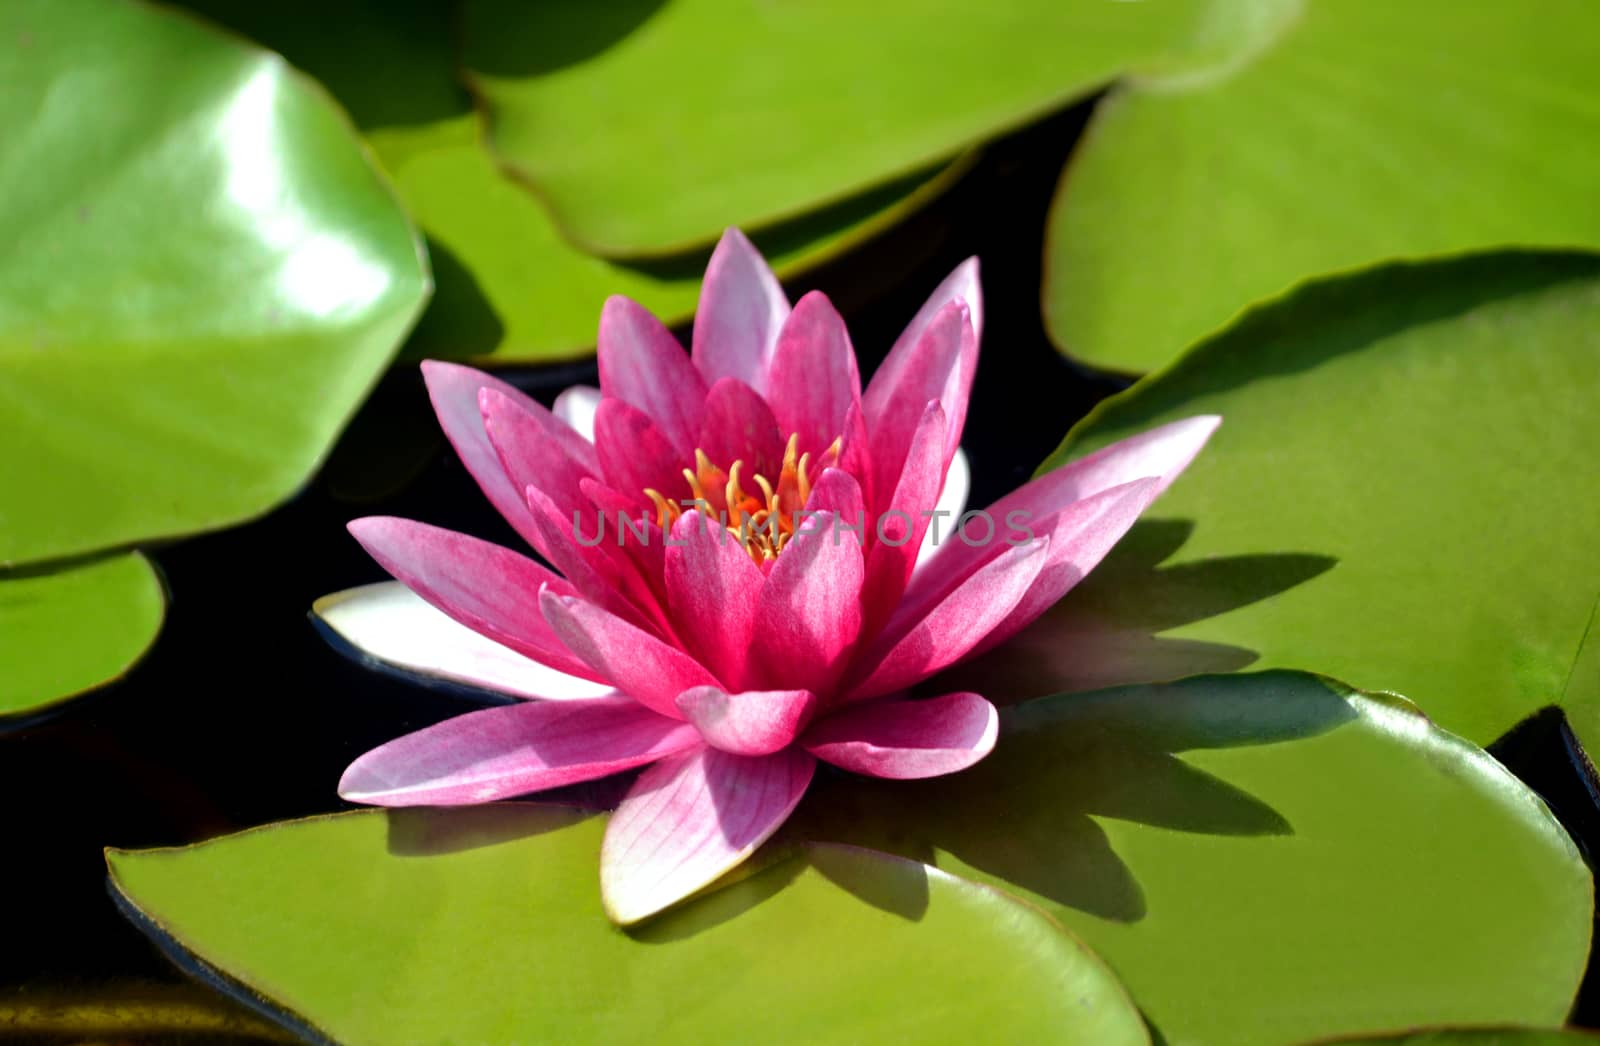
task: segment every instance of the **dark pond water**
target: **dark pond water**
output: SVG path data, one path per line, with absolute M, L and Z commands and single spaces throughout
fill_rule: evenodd
M 159 1000 L 185 977 L 116 911 L 107 894 L 101 848 L 181 844 L 284 818 L 339 809 L 334 787 L 344 766 L 367 747 L 459 712 L 460 700 L 364 670 L 340 657 L 316 633 L 305 615 L 315 597 L 384 576 L 343 531 L 347 519 L 371 513 L 397 513 L 517 545 L 442 443 L 413 367 L 391 374 L 346 434 L 319 475 L 295 500 L 255 523 L 154 550 L 172 595 L 169 621 L 155 649 L 125 680 L 48 718 L 0 736 L 0 794 L 4 794 L 4 913 L 0 920 L 0 1038 L 7 1038 L 5 1015 L 30 1002 L 127 997 Z M 949 194 L 892 232 L 789 287 L 794 296 L 816 287 L 832 295 L 848 318 L 865 370 L 873 366 L 937 281 L 968 254 L 982 257 L 988 325 L 965 442 L 974 470 L 973 503 L 986 503 L 1026 479 L 1074 421 L 1123 382 L 1081 372 L 1053 351 L 1040 326 L 1038 293 L 1044 217 L 1058 173 L 1088 111 L 1081 107 L 995 145 Z M 1558 713 L 1534 719 L 1497 746 L 1497 754 L 1550 800 L 1582 844 L 1600 840 L 1600 817 Z M 508 377 L 547 403 L 567 383 L 595 380 L 592 366 L 512 372 Z M 1578 1011 L 1587 1024 L 1600 1015 L 1593 977 Z

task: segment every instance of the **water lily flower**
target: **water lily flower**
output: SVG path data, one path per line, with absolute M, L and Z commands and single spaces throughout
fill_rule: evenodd
M 526 699 L 470 712 L 387 743 L 354 760 L 339 783 L 346 800 L 390 806 L 482 803 L 645 767 L 610 818 L 600 856 L 604 909 L 621 925 L 645 918 L 710 884 L 765 842 L 797 806 L 820 761 L 860 774 L 905 780 L 954 773 L 982 759 L 996 743 L 998 712 L 984 696 L 966 691 L 914 697 L 908 691 L 938 671 L 1014 636 L 1084 576 L 1201 449 L 1218 419 L 1200 416 L 1140 434 L 1038 478 L 957 527 L 968 481 L 958 447 L 977 362 L 983 311 L 975 258 L 956 268 L 915 316 L 864 390 L 845 324 L 824 294 L 810 293 L 792 307 L 765 262 L 741 233 L 728 231 L 710 259 L 689 354 L 647 310 L 620 296 L 605 303 L 598 336 L 599 389 L 569 389 L 549 412 L 495 377 L 444 362 L 423 365 L 442 429 L 489 499 L 547 564 L 479 539 L 399 518 L 361 518 L 349 526 L 356 539 L 398 582 L 328 597 L 316 610 L 331 628 L 376 660 Z

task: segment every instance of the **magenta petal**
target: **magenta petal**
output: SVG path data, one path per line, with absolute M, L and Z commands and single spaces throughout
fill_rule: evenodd
M 816 764 L 814 758 L 796 747 L 762 757 L 737 756 L 705 747 L 664 759 L 642 774 L 611 818 L 602 844 L 600 877 L 603 906 L 613 921 L 624 926 L 642 920 L 693 894 L 739 864 L 776 831 L 794 810 L 809 784 Z
M 979 262 L 975 256 L 959 264 L 934 291 L 908 324 L 891 349 L 891 356 L 917 341 L 940 312 L 953 301 L 964 302 L 968 308 L 973 329 L 980 341 L 983 329 L 984 308 L 981 290 Z
M 613 296 L 607 300 L 602 310 L 597 349 L 601 389 L 606 398 L 616 397 L 649 415 L 685 460 L 692 460 L 692 447 L 708 386 L 675 339 L 653 314 L 627 298 Z
M 842 468 L 828 468 L 816 479 L 804 508 L 807 513 L 831 513 L 836 516 L 842 533 L 845 527 L 861 527 L 860 540 L 864 543 L 871 529 L 870 522 L 865 519 L 865 503 L 861 489 L 855 478 Z
M 692 360 L 708 384 L 727 377 L 739 380 L 760 393 L 767 389 L 767 373 L 781 328 L 790 313 L 789 301 L 764 259 L 741 231 L 730 228 L 725 232 L 712 255 L 706 271 L 692 334 Z
M 668 619 L 636 563 L 618 543 L 614 519 L 607 521 L 603 533 L 599 519 L 560 509 L 541 489 L 530 485 L 525 492 L 535 529 L 534 547 L 570 582 L 573 590 L 611 612 L 637 624 L 649 623 L 664 630 Z M 580 532 L 574 521 L 584 524 Z
M 459 533 L 396 517 L 366 517 L 349 523 L 350 532 L 385 570 L 436 608 L 473 631 L 552 668 L 591 680 L 611 682 L 569 651 L 541 615 L 538 594 L 546 585 L 556 592 L 571 592 L 571 586 L 541 565 L 511 550 Z
M 339 794 L 349 801 L 385 806 L 450 805 L 478 803 L 589 780 L 649 763 L 700 745 L 699 734 L 689 725 L 654 714 L 626 697 L 553 702 L 533 701 L 467 713 L 391 741 L 362 755 L 347 768 L 339 784 Z
M 998 734 L 999 716 L 994 706 L 977 693 L 959 692 L 928 699 L 875 702 L 847 708 L 816 724 L 803 738 L 802 745 L 818 758 L 852 772 L 883 778 L 911 779 L 933 777 L 960 771 L 978 762 L 992 750 Z
M 600 390 L 592 386 L 575 385 L 569 387 L 558 395 L 552 406 L 552 413 L 590 443 L 594 441 L 594 415 L 601 398 Z
M 922 616 L 900 628 L 893 621 L 855 672 L 858 680 L 848 691 L 848 701 L 876 697 L 904 689 L 961 659 L 1001 623 L 1022 599 L 1046 563 L 1051 539 L 1043 536 L 1026 545 L 1009 547 L 974 573 Z
M 1150 478 L 1117 486 L 1076 503 L 1043 525 L 1041 532 L 1049 535 L 1050 549 L 1045 565 L 1021 601 L 974 651 L 979 653 L 995 646 L 1019 632 L 1055 604 L 1105 557 L 1160 492 L 1160 481 Z
M 711 674 L 688 655 L 601 608 L 577 598 L 546 588 L 539 598 L 545 619 L 567 647 L 595 671 L 623 692 L 654 711 L 675 719 L 682 717 L 675 703 L 676 695 L 692 687 L 718 684 Z
M 944 462 L 947 466 L 959 443 L 978 357 L 977 337 L 965 302 L 952 301 L 939 311 L 916 341 L 899 343 L 876 372 L 863 397 L 863 411 L 871 436 L 877 483 L 890 485 L 898 474 L 926 404 L 931 399 L 939 402 L 946 415 Z
M 803 297 L 784 324 L 773 359 L 766 395 L 782 432 L 800 434 L 800 451 L 819 454 L 844 433 L 847 414 L 862 398 L 857 362 L 844 321 L 824 294 L 812 291 Z
M 840 677 L 862 627 L 861 589 L 864 571 L 862 550 L 855 535 L 839 526 L 835 515 L 823 513 L 805 518 L 777 558 L 759 594 L 751 657 L 751 674 L 762 686 L 810 690 L 822 694 L 829 693 Z
M 914 568 L 924 535 L 929 528 L 946 472 L 943 453 L 945 430 L 943 411 L 936 401 L 928 402 L 905 457 L 905 461 L 887 505 L 878 507 L 874 542 L 868 555 L 863 599 L 869 629 L 886 621 L 900 599 Z
M 735 461 L 743 461 L 745 478 L 755 473 L 774 479 L 781 469 L 786 440 L 767 402 L 748 385 L 734 378 L 721 378 L 712 386 L 707 396 L 696 445 L 714 465 L 728 470 Z
M 709 746 L 736 755 L 755 756 L 771 754 L 788 746 L 809 720 L 817 704 L 816 695 L 806 690 L 756 691 L 730 694 L 716 687 L 697 687 L 679 694 L 676 700 L 679 709 Z
M 605 482 L 614 489 L 644 501 L 644 491 L 654 489 L 673 504 L 688 497 L 689 490 L 682 474 L 685 467 L 693 464 L 693 458 L 680 453 L 667 436 L 644 412 L 618 399 L 607 397 L 601 403 L 596 414 L 596 447 Z
M 594 446 L 547 410 L 523 397 L 514 399 L 497 389 L 485 387 L 479 394 L 483 425 L 508 477 L 521 490 L 532 484 L 545 491 L 559 507 L 569 513 L 587 503 L 580 488 L 581 480 L 598 476 L 599 466 Z
M 664 570 L 668 607 L 676 632 L 698 659 L 729 687 L 743 686 L 756 618 L 757 598 L 765 578 L 741 543 L 721 524 L 694 510 L 683 515 L 672 528 L 672 544 L 665 549 Z
M 428 359 L 421 365 L 430 398 L 441 427 L 464 465 L 497 510 L 526 540 L 533 541 L 534 526 L 523 496 L 523 488 L 507 476 L 499 456 L 490 441 L 484 426 L 479 401 L 480 389 L 493 389 L 511 399 L 532 403 L 521 392 L 496 378 L 465 366 Z

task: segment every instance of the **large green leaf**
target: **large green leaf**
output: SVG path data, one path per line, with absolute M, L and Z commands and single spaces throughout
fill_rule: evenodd
M 75 565 L 0 573 L 0 718 L 39 711 L 62 698 L 94 688 L 121 674 L 147 650 L 160 630 L 165 612 L 165 595 L 161 581 L 149 561 L 137 553 L 123 553 Z
M 1280 672 L 1216 677 L 1043 699 L 1007 710 L 995 751 L 972 771 L 915 784 L 835 778 L 808 794 L 794 828 L 804 835 L 891 849 L 961 875 L 991 881 L 1047 907 L 1106 959 L 1165 1042 L 1243 1046 L 1426 1024 L 1562 1023 L 1581 978 L 1590 941 L 1591 876 L 1570 839 L 1539 799 L 1483 751 L 1434 727 L 1402 699 L 1353 692 L 1314 676 Z
M 788 219 L 926 167 L 1095 90 L 1130 64 L 1186 50 L 1198 16 L 1214 6 L 1207 0 L 1119 3 L 1108 0 L 1009 0 L 999 3 L 826 0 L 776 5 L 758 0 L 630 0 L 597 7 L 586 0 L 558 0 L 532 5 L 511 0 L 468 0 L 464 58 L 490 114 L 491 139 L 498 152 L 533 184 L 571 240 L 599 253 L 624 256 L 665 254 L 710 241 L 728 224 L 753 228 Z
M 1259 40 L 1244 59 L 1203 74 L 1135 79 L 1103 101 L 1060 187 L 1048 233 L 1045 311 L 1052 336 L 1065 351 L 1088 362 L 1123 371 L 1146 371 L 1162 365 L 1254 303 L 1275 297 L 1310 277 L 1353 270 L 1387 260 L 1453 254 L 1500 246 L 1600 246 L 1600 211 L 1593 188 L 1600 175 L 1600 75 L 1593 44 L 1600 35 L 1600 6 L 1588 0 L 1464 4 L 1453 0 L 1257 0 Z
M 1206 411 L 1224 415 L 1219 434 L 1127 543 L 1071 594 L 1031 639 L 1036 650 L 1080 630 L 1203 645 L 1237 652 L 1242 662 L 1324 671 L 1363 687 L 1392 687 L 1412 697 L 1443 726 L 1485 745 L 1539 707 L 1563 704 L 1579 737 L 1593 748 L 1600 739 L 1600 639 L 1594 614 L 1600 592 L 1600 410 L 1600 261 L 1508 255 L 1415 267 L 1396 267 L 1320 285 L 1258 312 L 1162 373 L 1104 404 L 1070 435 L 1054 462 L 1168 419 Z
M 455 810 L 366 811 L 274 825 L 185 849 L 107 853 L 114 887 L 137 921 L 164 942 L 261 997 L 303 1028 L 348 1044 L 414 1042 L 854 1042 L 866 1040 L 1146 1043 L 1145 1027 L 1120 987 L 1095 958 L 1047 916 L 1003 894 L 911 863 L 844 848 L 814 847 L 626 935 L 607 922 L 599 904 L 597 866 L 602 823 L 559 808 L 511 804 Z
M 533 192 L 502 170 L 483 144 L 479 118 L 457 77 L 453 48 L 456 20 L 450 7 L 431 0 L 349 0 L 331 5 L 322 0 L 244 6 L 231 0 L 190 0 L 187 5 L 273 49 L 323 82 L 348 108 L 397 186 L 406 207 L 429 237 L 438 290 L 403 353 L 404 359 L 447 358 L 506 363 L 571 359 L 592 353 L 602 304 L 612 293 L 630 296 L 673 325 L 693 315 L 705 260 L 705 253 L 648 266 L 628 266 L 586 254 L 564 239 Z M 966 168 L 959 162 L 923 170 L 758 237 L 780 275 L 787 276 L 820 263 L 864 239 L 939 192 Z M 591 18 L 607 18 L 591 6 Z
M 1600 1042 L 1600 1036 L 1595 1032 L 1577 1029 L 1551 1029 L 1498 1027 L 1494 1028 L 1455 1028 L 1421 1029 L 1389 1035 L 1323 1041 L 1319 1046 L 1332 1046 L 1337 1043 L 1353 1046 L 1578 1046 Z
M 46 559 L 234 523 L 268 509 L 301 485 L 388 360 L 425 298 L 428 279 L 418 240 L 342 118 L 320 91 L 273 56 L 231 40 L 185 17 L 126 0 L 16 0 L 0 7 L 0 38 L 8 41 L 0 107 L 7 142 L 0 154 L 0 238 L 10 246 L 0 263 L 0 465 L 7 511 L 0 532 L 0 564 Z

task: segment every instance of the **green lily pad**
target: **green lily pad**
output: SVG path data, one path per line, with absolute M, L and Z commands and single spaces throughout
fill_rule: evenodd
M 1104 99 L 1061 183 L 1047 236 L 1044 300 L 1048 328 L 1060 348 L 1083 361 L 1120 371 L 1141 372 L 1162 366 L 1257 302 L 1272 299 L 1308 279 L 1385 262 L 1509 247 L 1600 247 L 1600 215 L 1592 188 L 1600 176 L 1600 69 L 1592 50 L 1600 31 L 1600 7 L 1586 0 L 1536 0 L 1523 4 L 1353 0 L 1270 0 L 1240 7 L 1263 12 L 1255 45 L 1235 61 L 1200 75 L 1182 73 L 1135 78 Z
M 530 187 L 507 174 L 487 150 L 477 113 L 458 78 L 453 51 L 456 13 L 433 0 L 362 0 L 331 5 L 318 0 L 244 6 L 230 0 L 189 0 L 188 6 L 274 50 L 324 83 L 350 110 L 411 214 L 428 236 L 437 288 L 430 304 L 402 353 L 402 359 L 443 358 L 505 364 L 568 360 L 592 355 L 602 303 L 613 293 L 632 297 L 672 325 L 689 319 L 695 308 L 708 252 L 638 267 L 587 255 L 565 240 Z M 966 159 L 920 170 L 757 237 L 779 275 L 789 277 L 832 258 L 896 221 L 948 187 L 968 166 Z
M 801 215 L 927 167 L 1094 91 L 1129 65 L 1185 51 L 1209 2 L 1117 3 L 1100 0 L 1034 0 L 998 5 L 900 0 L 867 4 L 836 0 L 777 5 L 755 0 L 632 0 L 604 5 L 568 0 L 529 5 L 509 0 L 472 0 L 465 5 L 464 59 L 489 115 L 490 138 L 497 152 L 535 187 L 568 238 L 593 252 L 613 256 L 656 256 L 706 244 L 728 224 L 754 229 Z
M 1497 1028 L 1459 1028 L 1419 1029 L 1390 1035 L 1326 1040 L 1319 1046 L 1333 1046 L 1337 1043 L 1352 1046 L 1578 1046 L 1600 1042 L 1600 1034 L 1578 1029 L 1547 1029 L 1501 1027 Z
M 1591 874 L 1570 839 L 1539 799 L 1485 752 L 1433 726 L 1401 698 L 1355 692 L 1315 676 L 1278 672 L 1214 677 L 1037 700 L 1005 711 L 998 746 L 978 767 L 951 777 L 908 783 L 835 778 L 807 795 L 793 830 L 801 835 L 894 851 L 1003 888 L 1043 905 L 1104 957 L 1165 1042 L 1240 1046 L 1438 1024 L 1560 1024 L 1586 968 L 1592 909 Z
M 843 1042 L 860 1040 L 1148 1043 L 1144 1025 L 1120 987 L 1090 953 L 1044 914 L 997 891 L 903 861 L 847 848 L 819 847 L 771 866 L 626 935 L 610 924 L 599 907 L 597 863 L 603 822 L 552 806 L 506 804 L 453 810 L 364 811 L 275 825 L 183 849 L 107 853 L 114 889 L 136 923 L 212 975 L 242 986 L 306 1032 L 347 1043 L 482 1042 Z
M 1163 372 L 1105 403 L 1071 433 L 1052 463 L 1168 419 L 1209 411 L 1226 419 L 1211 444 L 1119 550 L 1062 603 L 1032 639 L 1036 649 L 1081 629 L 1231 650 L 1253 666 L 1301 668 L 1407 694 L 1444 727 L 1485 745 L 1540 707 L 1563 705 L 1577 735 L 1593 752 L 1600 741 L 1600 476 L 1593 459 L 1600 442 L 1600 261 L 1512 254 L 1414 267 L 1395 267 L 1315 286 L 1256 313 Z
M 62 699 L 94 688 L 121 676 L 153 643 L 163 624 L 166 603 L 163 585 L 150 561 L 136 553 L 121 553 L 79 564 L 0 573 L 0 728 L 8 717 L 38 713 Z
M 232 524 L 265 511 L 300 487 L 387 362 L 427 296 L 428 276 L 419 241 L 342 117 L 318 88 L 273 57 L 172 12 L 122 0 L 18 0 L 0 7 L 0 33 L 9 56 L 0 101 L 7 146 L 0 153 L 0 232 L 11 247 L 0 262 L 0 469 L 10 510 L 0 531 L 0 564 L 44 560 Z

